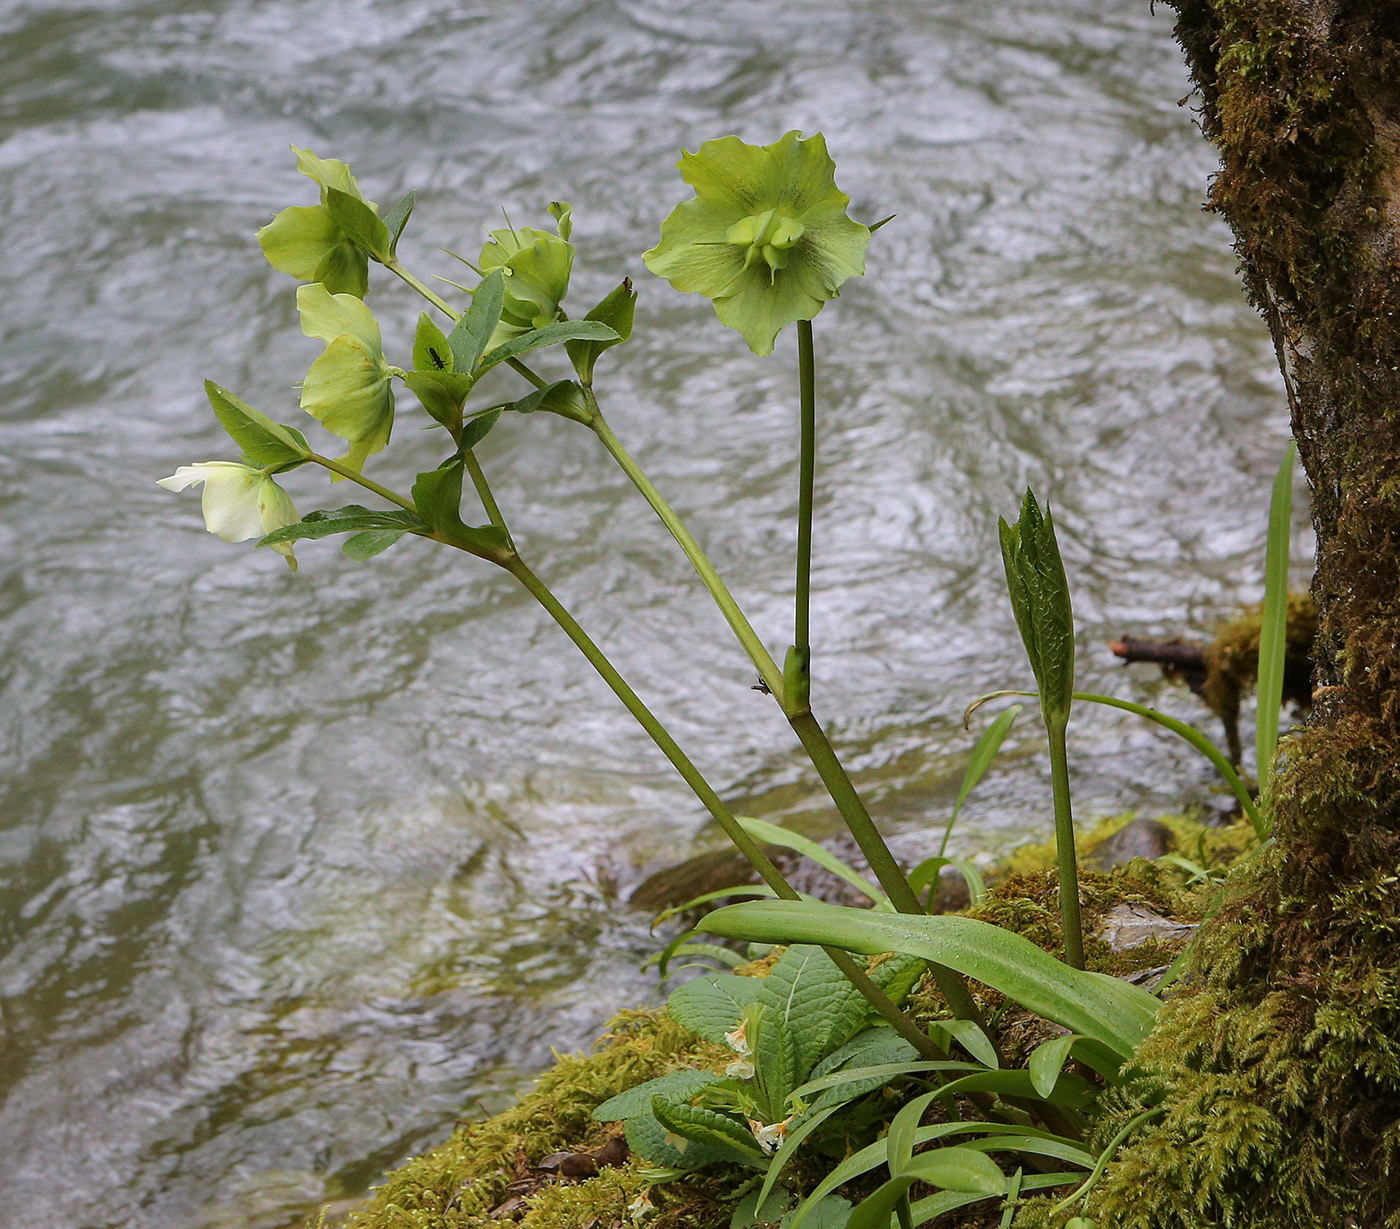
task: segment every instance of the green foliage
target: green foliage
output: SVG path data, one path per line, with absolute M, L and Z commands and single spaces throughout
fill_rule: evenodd
M 1012 607 L 1038 686 L 1043 717 L 1048 724 L 1063 724 L 1068 718 L 1074 687 L 1074 633 L 1069 591 L 1051 516 L 1040 508 L 1032 492 L 1027 490 L 1019 519 L 1013 524 L 999 520 L 1001 549 Z

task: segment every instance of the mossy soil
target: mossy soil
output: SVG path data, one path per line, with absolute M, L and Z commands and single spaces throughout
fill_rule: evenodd
M 612 1165 L 620 1124 L 595 1124 L 590 1111 L 614 1094 L 678 1067 L 703 1067 L 721 1072 L 733 1054 L 695 1038 L 660 1011 L 625 1011 L 616 1017 L 591 1054 L 561 1057 L 516 1106 L 493 1118 L 459 1127 L 447 1142 L 395 1169 L 346 1223 L 349 1229 L 481 1229 L 498 1224 L 538 1229 L 714 1229 L 726 1225 L 750 1172 L 720 1167 L 658 1185 L 644 1159 L 634 1155 Z M 1115 951 L 1097 936 L 1109 911 L 1121 903 L 1137 904 L 1175 922 L 1196 923 L 1219 894 L 1215 883 L 1187 884 L 1188 874 L 1167 863 L 1136 859 L 1109 873 L 1085 871 L 1080 879 L 1089 968 L 1123 976 L 1169 964 L 1184 941 L 1180 936 L 1150 940 L 1125 951 Z M 966 913 L 1014 930 L 1058 955 L 1061 939 L 1052 847 L 1022 849 L 1002 869 L 986 900 Z M 1174 851 L 1217 868 L 1232 860 L 1250 842 L 1247 824 L 1215 829 L 1188 817 L 1168 817 Z M 980 987 L 981 1005 L 997 1022 L 998 1039 L 1008 1063 L 1023 1064 L 1033 1047 L 1058 1030 Z M 929 1020 L 947 1014 L 936 988 L 917 988 L 909 1003 L 916 1015 Z M 577 1180 L 558 1176 L 559 1165 L 541 1167 L 541 1162 L 562 1154 L 581 1158 L 576 1167 L 597 1172 Z M 788 1173 L 797 1187 L 815 1185 L 832 1161 L 818 1158 L 806 1171 L 796 1163 Z M 1081 842 L 1086 853 L 1121 828 L 1131 816 L 1102 823 Z M 987 1206 L 935 1222 L 941 1229 L 982 1224 Z M 740 971 L 762 976 L 768 962 L 760 961 Z M 899 1107 L 899 1094 L 888 1090 L 890 1115 Z

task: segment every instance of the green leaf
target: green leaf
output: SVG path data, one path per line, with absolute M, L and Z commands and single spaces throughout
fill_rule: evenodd
M 925 1224 L 932 1219 L 990 1197 L 984 1194 L 947 1191 L 942 1191 L 917 1201 L 912 1205 L 912 1215 L 916 1225 Z M 1080 1182 L 1083 1174 L 1059 1172 L 1047 1174 L 1033 1174 L 1023 1177 L 1021 1184 L 1021 1192 L 1045 1190 Z
M 985 1067 L 996 1069 L 1000 1066 L 995 1049 L 981 1027 L 971 1020 L 935 1020 L 930 1023 L 930 1033 L 940 1032 L 959 1044 L 964 1050 Z M 946 1052 L 946 1041 L 943 1046 Z
M 790 1229 L 798 1229 L 806 1223 L 806 1214 L 823 1198 L 838 1187 L 884 1164 L 886 1153 L 886 1141 L 882 1139 L 860 1150 L 837 1164 L 822 1180 L 797 1210 Z M 971 1121 L 957 1121 L 919 1128 L 915 1135 L 914 1147 L 956 1135 L 977 1132 L 992 1137 L 1023 1137 L 1029 1134 L 1053 1139 L 1048 1133 L 1030 1132 L 1014 1125 Z M 1082 1173 L 1066 1178 L 1060 1174 L 1056 1181 L 1040 1185 L 1063 1185 L 1066 1180 L 1077 1182 L 1083 1179 Z M 1023 1180 L 1023 1188 L 1034 1188 L 1036 1178 Z M 961 1206 L 954 1202 L 950 1207 Z
M 452 431 L 456 430 L 461 420 L 462 406 L 474 383 L 471 376 L 455 372 L 436 372 L 415 371 L 404 373 L 402 378 L 409 389 L 415 393 L 423 407 L 435 421 Z
M 446 334 L 427 313 L 423 311 L 419 317 L 413 345 L 413 364 L 416 371 L 432 374 L 453 372 L 454 368 L 453 354 Z
M 458 454 L 463 454 L 478 445 L 493 428 L 499 420 L 501 413 L 500 409 L 490 409 L 476 415 L 464 424 L 458 450 Z
M 851 1206 L 847 1200 L 836 1196 L 827 1196 L 814 1205 L 804 1221 L 807 1229 L 845 1229 L 850 1214 Z M 779 1229 L 794 1229 L 796 1222 L 796 1209 L 785 1216 L 780 1224 Z
M 455 370 L 466 373 L 474 373 L 478 363 L 499 320 L 504 302 L 504 271 L 496 269 L 486 275 L 475 289 L 469 309 L 457 321 L 449 338 Z
M 891 1178 L 852 1211 L 845 1229 L 888 1229 L 890 1219 L 898 1202 L 915 1182 L 922 1182 L 947 1190 L 977 1194 L 983 1197 L 1005 1194 L 1008 1180 L 998 1167 L 985 1155 L 963 1147 L 945 1147 L 926 1152 L 913 1159 L 899 1175 Z
M 412 488 L 411 495 L 416 508 L 429 527 L 443 539 L 483 558 L 499 563 L 509 556 L 511 548 L 507 534 L 493 526 L 474 527 L 466 525 L 460 518 L 460 508 L 464 463 L 459 456 L 435 470 L 419 474 Z
M 962 806 L 971 792 L 980 781 L 998 753 L 1005 738 L 1024 706 L 1012 705 L 997 716 L 980 737 L 972 753 L 939 848 L 940 857 L 946 850 L 948 840 Z M 973 892 L 973 903 L 977 903 L 979 893 Z M 973 886 L 969 880 L 970 891 Z M 922 889 L 915 887 L 916 892 Z
M 329 253 L 345 241 L 345 236 L 326 207 L 321 205 L 307 207 L 293 206 L 279 212 L 270 223 L 259 230 L 256 236 L 269 263 L 278 270 L 304 281 L 314 280 L 317 269 Z
M 726 1044 L 724 1035 L 736 1029 L 747 1005 L 757 997 L 763 979 L 724 974 L 699 978 L 681 985 L 667 1000 L 667 1011 L 675 1021 L 706 1041 L 721 1045 Z
M 1031 491 L 1027 491 L 1018 522 L 1013 527 L 1001 519 L 999 526 L 1004 566 L 1013 610 L 1038 685 L 1045 721 L 1053 723 L 1067 721 L 1073 689 L 1074 671 L 1074 631 L 1069 591 L 1051 517 L 1042 513 Z
M 1094 703 L 1127 711 L 1154 722 L 1175 733 L 1204 755 L 1221 774 L 1239 802 L 1243 812 L 1251 821 L 1257 835 L 1267 836 L 1265 822 L 1242 779 L 1227 759 L 1203 733 L 1188 724 L 1144 705 L 1108 696 L 1076 692 L 1073 697 L 1077 701 Z
M 1100 1043 L 1125 1060 L 1151 1029 L 1159 1003 L 1149 993 L 1116 978 L 1070 968 L 1021 936 L 987 923 L 955 915 L 922 917 L 882 914 L 807 902 L 763 901 L 729 906 L 706 916 L 700 928 L 718 935 L 752 941 L 827 944 L 869 954 L 899 951 L 941 964 L 995 988 L 1033 1012 Z
M 570 380 L 554 381 L 512 402 L 503 404 L 499 408 L 525 414 L 541 411 L 552 412 L 573 420 L 587 424 L 592 420 L 581 403 L 579 384 Z
M 789 1022 L 757 1000 L 747 1008 L 745 1015 L 747 1039 L 753 1051 L 754 1083 L 767 1122 L 781 1121 L 787 1117 L 787 1102 L 792 1090 L 799 1084 L 794 1034 Z
M 937 1090 L 939 1097 L 951 1097 L 955 1094 L 971 1091 L 984 1091 L 993 1092 L 1003 1099 L 1014 1098 L 1032 1099 L 1037 1096 L 1028 1072 L 1024 1070 L 992 1070 L 984 1069 L 953 1081 Z M 1092 1105 L 1096 1097 L 1095 1087 L 1081 1077 L 1072 1073 L 1061 1073 L 1050 1093 L 1039 1099 L 1076 1110 L 1082 1110 Z
M 865 1019 L 864 1000 L 827 955 L 818 947 L 794 943 L 761 981 L 761 987 L 755 1001 L 770 1009 L 787 1027 L 791 1035 L 796 1062 L 793 1084 L 801 1083 L 824 1055 L 847 1040 Z M 863 1005 L 859 1013 L 842 1010 L 854 1000 Z M 703 930 L 709 930 L 707 918 L 699 927 Z M 833 1035 L 833 1025 L 841 1035 Z
M 389 248 L 391 256 L 396 254 L 397 243 L 402 234 L 413 211 L 417 191 L 411 190 L 400 199 L 383 217 L 383 223 L 389 236 Z
M 516 336 L 490 352 L 481 361 L 480 367 L 487 369 L 526 352 L 572 340 L 597 341 L 622 340 L 613 329 L 599 322 L 586 320 L 553 323 Z
M 279 424 L 211 381 L 205 381 L 205 390 L 214 412 L 221 425 L 252 463 L 265 467 L 281 466 L 306 459 L 310 454 L 305 438 L 298 432 Z
M 339 533 L 378 530 L 425 533 L 427 525 L 416 515 L 407 511 L 370 509 L 359 505 L 348 505 L 339 509 L 314 511 L 306 514 L 300 522 L 282 527 L 265 536 L 258 545 L 271 545 L 281 542 L 305 539 L 319 539 Z
M 904 1000 L 918 983 L 926 969 L 925 962 L 917 958 L 899 954 L 895 955 L 868 970 L 868 974 L 873 982 L 898 1006 L 903 1004 Z
M 769 844 L 792 849 L 804 855 L 872 900 L 878 907 L 890 911 L 892 907 L 881 889 L 862 876 L 846 863 L 814 841 L 769 822 L 740 816 L 739 822 L 755 839 Z
M 564 347 L 582 383 L 591 385 L 596 360 L 603 351 L 627 340 L 632 331 L 637 295 L 629 278 L 621 283 L 584 316 L 586 320 L 599 322 L 611 328 L 617 335 L 614 341 L 567 341 Z
M 720 1081 L 721 1077 L 709 1071 L 682 1069 L 676 1070 L 626 1090 L 607 1100 L 593 1110 L 592 1119 L 598 1122 L 611 1122 L 651 1113 L 652 1097 L 663 1096 L 673 1100 L 689 1098 L 709 1085 Z
M 673 1134 L 698 1143 L 720 1152 L 730 1151 L 734 1161 L 743 1161 L 763 1169 L 766 1158 L 763 1150 L 748 1128 L 727 1115 L 706 1107 L 669 1099 L 663 1096 L 653 1096 L 652 1114 L 660 1124 Z
M 1073 1044 L 1078 1038 L 1074 1033 L 1052 1038 L 1041 1044 L 1033 1051 L 1028 1062 L 1028 1070 L 1035 1092 L 1042 1097 L 1048 1097 L 1056 1084 Z
M 1290 441 L 1274 481 L 1270 505 L 1265 568 L 1265 594 L 1261 616 L 1257 682 L 1256 743 L 1256 772 L 1261 794 L 1267 792 L 1277 747 L 1287 640 L 1287 598 L 1291 528 L 1292 485 L 1296 444 Z
M 342 546 L 342 553 L 355 561 L 365 561 L 385 551 L 397 543 L 407 531 L 395 529 L 374 529 L 361 532 L 348 539 Z
M 382 264 L 391 259 L 390 236 L 384 221 L 361 199 L 336 188 L 326 188 L 326 205 L 337 224 L 346 235 L 369 256 Z

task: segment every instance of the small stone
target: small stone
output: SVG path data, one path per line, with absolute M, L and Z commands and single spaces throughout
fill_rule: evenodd
M 1090 869 L 1106 872 L 1123 865 L 1135 858 L 1154 860 L 1163 856 L 1171 850 L 1172 835 L 1170 829 L 1158 821 L 1149 819 L 1136 819 L 1102 842 L 1083 858 L 1084 865 Z
M 1106 915 L 1098 937 L 1109 944 L 1113 951 L 1125 951 L 1153 939 L 1171 940 L 1188 938 L 1196 929 L 1196 925 L 1177 922 L 1163 917 L 1140 904 L 1124 903 L 1116 906 Z

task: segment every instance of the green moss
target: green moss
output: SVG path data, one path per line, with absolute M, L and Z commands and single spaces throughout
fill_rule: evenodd
M 616 1017 L 593 1055 L 562 1056 L 518 1105 L 494 1118 L 459 1129 L 446 1143 L 399 1166 L 347 1223 L 350 1229 L 478 1229 L 495 1224 L 489 1214 L 509 1197 L 511 1184 L 530 1177 L 530 1167 L 551 1152 L 599 1147 L 616 1131 L 614 1125 L 593 1123 L 590 1112 L 607 1098 L 676 1067 L 725 1061 L 725 1055 L 672 1022 L 664 1012 L 628 1011 Z M 530 1192 L 522 1218 L 514 1223 L 528 1229 L 576 1229 L 598 1216 L 601 1224 L 628 1223 L 627 1205 L 650 1185 L 635 1158 L 622 1167 L 602 1169 L 597 1176 L 578 1183 L 544 1182 Z M 652 1217 L 647 1224 L 664 1229 L 666 1221 Z M 679 1184 L 664 1198 L 676 1204 Z

